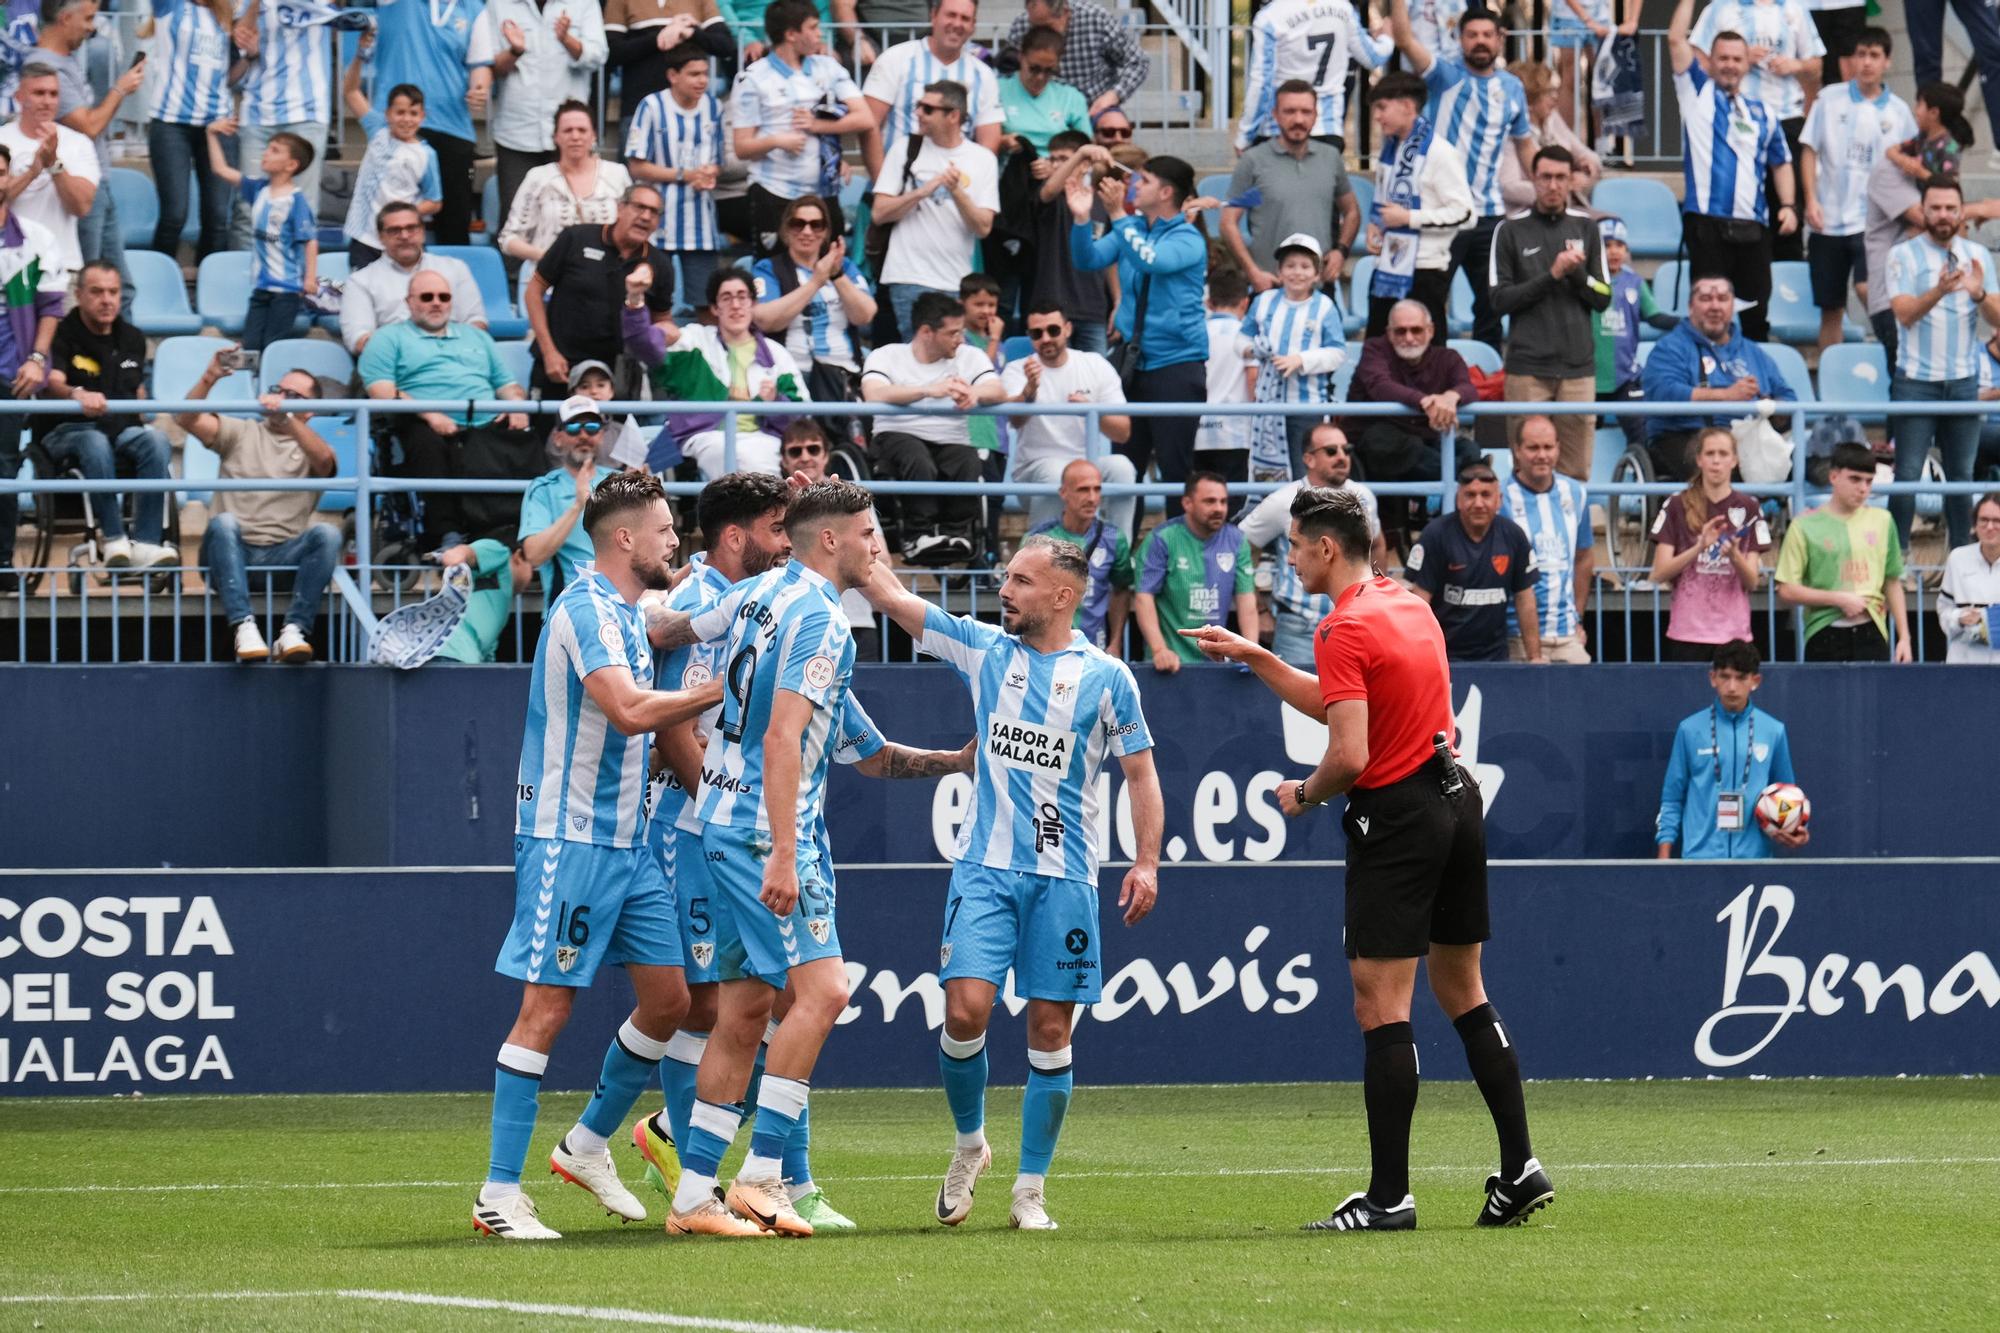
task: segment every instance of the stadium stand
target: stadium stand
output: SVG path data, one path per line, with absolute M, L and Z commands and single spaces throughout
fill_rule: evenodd
M 132 322 L 150 337 L 168 337 L 200 333 L 205 321 L 190 307 L 186 284 L 178 260 L 172 256 L 146 249 L 128 248 L 125 260 L 132 276 L 134 289 Z

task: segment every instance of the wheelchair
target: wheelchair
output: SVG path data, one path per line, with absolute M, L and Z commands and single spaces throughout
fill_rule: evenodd
M 67 592 L 73 597 L 82 595 L 86 574 L 95 573 L 101 580 L 152 578 L 155 590 L 164 590 L 174 576 L 171 572 L 109 570 L 103 565 L 103 532 L 96 509 L 103 497 L 87 493 L 51 493 L 38 491 L 24 494 L 22 512 L 34 525 L 33 555 L 20 575 L 22 596 L 36 596 L 49 572 L 55 569 L 59 543 L 69 542 L 63 551 Z M 41 438 L 27 440 L 23 452 L 36 478 L 55 480 L 86 480 L 80 468 L 59 466 Z M 175 492 L 167 492 L 161 542 L 178 550 L 181 546 L 180 495 Z M 125 516 L 128 529 L 133 521 L 128 508 Z

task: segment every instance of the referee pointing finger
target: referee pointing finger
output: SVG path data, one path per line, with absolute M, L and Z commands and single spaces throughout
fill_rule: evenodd
M 1307 1230 L 1414 1230 L 1417 1210 L 1409 1190 L 1409 1132 L 1418 1092 L 1418 1066 L 1409 1017 L 1418 959 L 1428 956 L 1431 988 L 1462 1039 L 1470 1067 L 1499 1133 L 1501 1169 L 1487 1179 L 1479 1226 L 1515 1225 L 1555 1195 L 1550 1179 L 1532 1155 L 1517 1053 L 1482 984 L 1479 953 L 1489 934 L 1482 799 L 1453 756 L 1449 673 L 1442 635 L 1428 604 L 1369 568 L 1371 543 L 1366 512 L 1353 492 L 1303 487 L 1291 506 L 1290 559 L 1306 592 L 1332 596 L 1335 607 L 1314 633 L 1316 677 L 1284 663 L 1269 651 L 1215 626 L 1185 631 L 1210 657 L 1243 662 L 1286 704 L 1328 723 L 1329 747 L 1311 776 L 1278 788 L 1281 808 L 1291 817 L 1344 792 L 1348 797 L 1343 826 L 1347 838 L 1345 944 L 1365 1046 L 1364 1095 L 1371 1148 L 1371 1184 Z

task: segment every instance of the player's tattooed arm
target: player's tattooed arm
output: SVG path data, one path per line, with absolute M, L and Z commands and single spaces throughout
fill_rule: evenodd
M 889 780 L 904 779 L 935 779 L 951 773 L 970 773 L 975 742 L 968 742 L 966 746 L 956 751 L 920 750 L 891 741 L 874 755 L 856 764 L 856 768 L 865 775 Z
M 700 641 L 692 628 L 692 613 L 669 609 L 657 600 L 649 600 L 641 607 L 649 640 L 656 650 L 668 651 Z

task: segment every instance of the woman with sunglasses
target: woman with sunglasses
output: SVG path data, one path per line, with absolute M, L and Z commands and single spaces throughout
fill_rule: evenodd
M 579 520 L 594 488 L 618 469 L 598 463 L 600 446 L 606 440 L 607 423 L 596 400 L 579 394 L 563 401 L 548 446 L 554 469 L 531 482 L 522 500 L 518 542 L 526 563 L 537 569 L 546 597 L 550 603 L 571 578 L 578 564 L 593 559 L 591 539 Z
M 782 340 L 795 361 L 805 370 L 813 399 L 859 401 L 860 333 L 876 318 L 877 302 L 862 271 L 846 257 L 845 242 L 830 234 L 830 211 L 822 197 L 810 193 L 791 201 L 783 212 L 780 227 L 781 252 L 758 261 L 752 273 L 757 304 L 752 315 L 759 331 Z
M 582 223 L 609 224 L 615 220 L 621 195 L 632 183 L 626 166 L 599 158 L 595 118 L 588 106 L 579 101 L 565 101 L 555 114 L 554 132 L 557 160 L 529 169 L 516 192 L 496 243 L 504 255 L 529 264 L 538 261 L 562 229 Z

